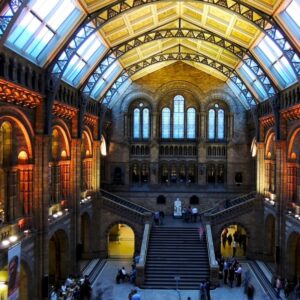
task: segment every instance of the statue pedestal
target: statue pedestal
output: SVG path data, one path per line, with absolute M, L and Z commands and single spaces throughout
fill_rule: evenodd
M 178 197 L 175 202 L 174 200 L 174 208 L 173 217 L 176 218 L 182 218 L 182 207 L 181 202 Z

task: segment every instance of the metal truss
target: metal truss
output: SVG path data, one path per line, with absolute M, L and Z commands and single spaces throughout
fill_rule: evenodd
M 267 93 L 268 97 L 274 96 L 276 92 L 276 87 L 272 84 L 271 80 L 260 66 L 251 53 L 245 48 L 205 29 L 201 28 L 198 30 L 193 29 L 171 28 L 173 29 L 154 30 L 122 43 L 112 48 L 108 52 L 100 62 L 89 78 L 83 89 L 83 93 L 90 96 L 93 89 L 102 76 L 112 63 L 129 51 L 146 43 L 158 40 L 172 38 L 185 38 L 201 40 L 217 45 L 226 50 L 232 53 L 244 62 L 253 72 L 255 74 Z
M 233 82 L 243 94 L 250 108 L 256 105 L 257 102 L 255 98 L 244 83 L 235 70 L 206 56 L 201 54 L 195 54 L 178 52 L 174 53 L 163 53 L 155 55 L 134 64 L 125 69 L 114 83 L 109 91 L 102 97 L 101 102 L 107 106 L 115 94 L 119 86 L 124 82 L 130 77 L 136 73 L 149 66 L 159 63 L 167 61 L 189 61 L 198 63 L 206 65 L 220 72 Z
M 7 5 L 9 6 L 12 13 L 12 15 L 8 16 L 0 16 L 0 39 L 2 39 L 5 33 L 8 32 L 12 25 L 12 22 L 11 22 L 15 17 L 17 15 L 20 13 L 21 9 L 27 5 L 28 1 L 29 0 L 10 0 L 12 1 L 8 1 Z
M 73 38 L 59 55 L 58 59 L 54 62 L 50 68 L 51 75 L 56 77 L 61 78 L 70 60 L 85 40 L 93 33 L 101 28 L 112 19 L 130 10 L 149 4 L 164 1 L 162 0 L 119 0 L 91 14 L 76 31 Z M 237 0 L 194 0 L 197 1 L 221 7 L 231 11 L 237 14 L 251 22 L 267 34 L 278 46 L 291 64 L 296 74 L 300 77 L 300 60 L 296 50 L 291 46 L 282 30 L 279 28 L 271 17 L 252 7 L 241 3 Z

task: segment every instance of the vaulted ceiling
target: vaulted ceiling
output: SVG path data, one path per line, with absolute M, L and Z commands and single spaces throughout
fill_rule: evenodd
M 83 11 L 82 15 L 74 25 L 61 45 L 57 47 L 49 57 L 44 66 L 58 79 L 63 79 L 63 75 L 68 65 L 76 52 L 82 45 L 94 32 L 98 32 L 105 45 L 105 49 L 95 61 L 94 65 L 89 68 L 77 86 L 86 96 L 100 99 L 104 103 L 108 104 L 119 88 L 127 82 L 133 81 L 165 66 L 180 60 L 228 83 L 238 97 L 243 101 L 243 105 L 248 108 L 275 95 L 279 91 L 299 80 L 300 71 L 299 50 L 299 33 L 295 34 L 289 25 L 285 10 L 291 4 L 291 0 L 284 1 L 276 0 L 192 0 L 181 1 L 145 0 L 79 0 L 75 3 Z M 270 44 L 266 37 L 272 41 L 271 52 L 278 53 L 274 61 L 268 61 L 268 57 L 264 58 L 264 53 L 260 54 L 258 45 L 263 40 Z M 110 77 L 109 84 L 103 84 L 97 98 L 93 92 L 99 81 L 109 78 L 105 74 L 116 61 L 118 65 L 118 71 Z M 281 81 L 282 74 L 277 75 L 276 63 L 289 64 L 287 68 L 283 66 L 283 71 L 288 70 L 291 75 L 291 79 Z M 295 5 L 299 5 L 299 0 L 293 0 Z M 282 63 L 281 58 L 287 59 Z M 16 22 L 17 16 L 12 19 Z

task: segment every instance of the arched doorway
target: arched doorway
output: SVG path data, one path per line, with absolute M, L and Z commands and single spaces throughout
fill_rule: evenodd
M 27 264 L 23 261 L 21 262 L 20 273 L 20 292 L 19 299 L 22 300 L 27 300 L 31 298 L 31 289 L 32 275 L 30 270 Z
M 227 257 L 242 257 L 246 256 L 248 243 L 248 238 L 247 233 L 244 227 L 238 224 L 232 224 L 223 228 L 220 237 L 221 241 L 220 246 L 220 251 L 222 256 L 226 258 Z
M 62 230 L 57 230 L 49 240 L 49 284 L 53 284 L 58 281 L 62 280 L 66 278 L 69 272 L 69 251 L 68 238 L 66 233 Z
M 90 243 L 89 245 L 90 239 L 90 219 L 88 214 L 86 213 L 81 216 L 81 236 L 82 250 L 84 253 L 89 251 L 89 249 Z
M 274 261 L 275 259 L 275 217 L 272 215 L 268 215 L 265 222 L 265 238 L 264 247 L 265 257 L 267 260 Z
M 132 258 L 134 254 L 135 248 L 135 236 L 133 231 L 132 228 L 125 224 L 114 224 L 116 225 L 112 226 L 108 234 L 108 256 L 111 258 Z
M 297 278 L 300 278 L 300 234 L 295 232 L 293 232 L 289 237 L 288 239 L 286 251 L 287 265 L 286 263 L 287 269 L 287 278 L 296 282 Z

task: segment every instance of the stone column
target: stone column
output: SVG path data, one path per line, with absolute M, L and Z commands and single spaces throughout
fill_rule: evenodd
M 151 138 L 154 139 L 159 138 L 159 130 L 157 129 L 160 127 L 156 125 L 158 125 L 157 122 L 158 122 L 157 118 L 157 114 L 158 113 L 154 112 L 152 114 L 152 127 Z
M 71 142 L 71 151 L 70 180 L 70 199 L 68 199 L 69 203 L 69 207 L 71 210 L 71 220 L 70 241 L 69 245 L 70 245 L 69 251 L 71 257 L 70 261 L 75 263 L 71 266 L 72 272 L 78 272 L 79 268 L 77 261 L 76 249 L 80 241 L 80 209 L 81 187 L 81 139 L 77 139 L 73 138 Z
M 264 195 L 265 185 L 265 172 L 264 159 L 265 147 L 264 143 L 257 143 L 257 151 L 256 162 L 257 166 L 256 170 L 257 176 L 256 181 L 257 179 L 256 188 L 258 194 Z
M 49 190 L 49 180 L 48 175 L 49 165 L 49 157 L 51 146 L 50 142 L 51 140 L 49 136 L 37 135 L 35 137 L 34 151 L 35 155 L 35 163 L 33 171 L 33 178 L 34 184 L 33 191 L 34 195 L 33 204 L 33 211 L 34 219 L 33 223 L 36 229 L 36 238 L 35 249 L 37 265 L 35 270 L 36 278 L 39 288 L 36 289 L 37 299 L 43 299 L 42 288 L 41 288 L 43 280 L 47 280 L 49 273 L 49 250 L 48 227 Z
M 285 140 L 276 141 L 275 148 L 276 146 L 276 209 L 277 207 L 276 216 L 276 238 L 275 236 L 276 244 L 276 270 L 278 275 L 284 276 L 285 266 L 285 217 L 287 194 L 287 169 L 286 152 L 287 146 Z

